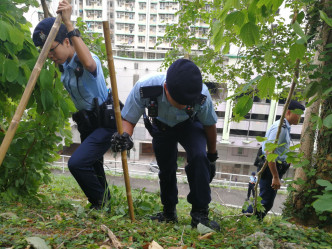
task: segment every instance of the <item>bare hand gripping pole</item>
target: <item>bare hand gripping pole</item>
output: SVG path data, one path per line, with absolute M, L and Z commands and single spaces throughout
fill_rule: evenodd
M 113 58 L 111 40 L 110 36 L 109 21 L 103 21 L 103 26 L 105 41 L 107 55 L 108 65 L 110 76 L 111 81 L 112 93 L 114 104 L 114 109 L 118 133 L 121 134 L 123 133 L 122 121 L 121 117 L 121 113 L 118 94 L 117 85 L 115 74 L 114 62 Z M 122 164 L 124 176 L 128 204 L 131 221 L 135 221 L 133 205 L 130 184 L 128 169 L 126 151 L 122 151 L 121 154 Z
M 9 127 L 3 140 L 0 149 L 0 165 L 1 165 L 10 145 L 12 141 L 24 111 L 27 105 L 40 73 L 41 69 L 45 62 L 52 44 L 59 30 L 62 21 L 61 14 L 58 14 L 45 43 L 32 72 L 19 104 L 14 115 Z

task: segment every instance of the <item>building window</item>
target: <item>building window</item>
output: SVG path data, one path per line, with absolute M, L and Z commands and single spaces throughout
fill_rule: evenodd
M 150 59 L 155 59 L 155 53 L 147 53 L 147 58 Z
M 145 41 L 145 37 L 143 36 L 139 36 L 138 39 L 139 43 L 144 43 Z
M 146 18 L 146 14 L 139 14 L 139 21 L 144 21 Z

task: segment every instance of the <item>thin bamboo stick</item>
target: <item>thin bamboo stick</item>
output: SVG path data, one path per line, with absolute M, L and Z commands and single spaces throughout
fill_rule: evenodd
M 111 81 L 112 93 L 114 103 L 114 107 L 117 129 L 119 134 L 123 133 L 122 121 L 121 117 L 121 113 L 118 94 L 117 84 L 115 74 L 114 61 L 112 52 L 112 48 L 110 35 L 109 22 L 107 21 L 103 21 L 103 26 L 105 41 L 107 55 L 108 65 L 110 76 Z M 133 205 L 129 176 L 126 151 L 122 151 L 121 154 L 122 164 L 124 176 L 128 204 L 131 221 L 135 221 Z

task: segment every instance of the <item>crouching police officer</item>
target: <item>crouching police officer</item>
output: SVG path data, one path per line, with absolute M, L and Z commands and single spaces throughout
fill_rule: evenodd
M 109 149 L 111 137 L 116 130 L 114 117 L 111 112 L 112 100 L 107 90 L 100 60 L 97 56 L 91 53 L 81 38 L 78 30 L 74 28 L 70 18 L 72 11 L 71 5 L 65 0 L 58 5 L 57 13 L 61 13 L 63 22 L 47 56 L 58 65 L 62 73 L 61 80 L 69 93 L 76 107 L 79 111 L 73 114 L 73 119 L 77 124 L 80 134 L 82 143 L 76 150 L 71 157 L 68 163 L 69 170 L 75 178 L 91 204 L 91 208 L 99 209 L 106 205 L 108 199 L 110 199 L 110 195 L 103 166 L 103 155 Z M 55 18 L 46 18 L 39 23 L 36 27 L 33 34 L 33 41 L 36 46 L 43 47 L 47 37 L 54 23 Z
M 132 145 L 131 137 L 135 126 L 141 116 L 145 116 L 145 125 L 153 138 L 152 143 L 158 166 L 160 170 L 159 174 L 161 199 L 164 211 L 150 218 L 162 222 L 177 222 L 176 205 L 178 201 L 178 194 L 176 174 L 177 166 L 178 142 L 186 150 L 188 164 L 185 168 L 190 189 L 187 199 L 192 205 L 191 215 L 192 219 L 191 226 L 195 227 L 200 223 L 215 230 L 220 230 L 219 224 L 208 218 L 209 211 L 208 206 L 211 200 L 211 192 L 209 184 L 215 173 L 215 162 L 218 158 L 216 148 L 216 125 L 217 118 L 208 89 L 202 82 L 202 77 L 199 68 L 191 61 L 184 59 L 179 59 L 170 66 L 166 74 L 158 74 L 147 77 L 138 81 L 130 93 L 122 111 L 124 133 L 121 137 L 117 132 L 113 135 L 111 147 L 113 151 L 119 151 L 131 149 Z M 144 114 L 147 107 L 149 118 Z

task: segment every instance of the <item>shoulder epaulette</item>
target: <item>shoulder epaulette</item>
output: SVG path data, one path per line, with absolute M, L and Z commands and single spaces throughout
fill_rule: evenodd
M 195 102 L 195 104 L 203 105 L 206 101 L 207 97 L 206 95 L 201 94 L 197 99 Z
M 284 118 L 282 128 L 287 128 L 286 122 Z
M 159 96 L 163 93 L 163 86 L 157 85 L 159 86 L 150 86 L 140 87 L 140 97 L 143 98 L 155 98 Z

